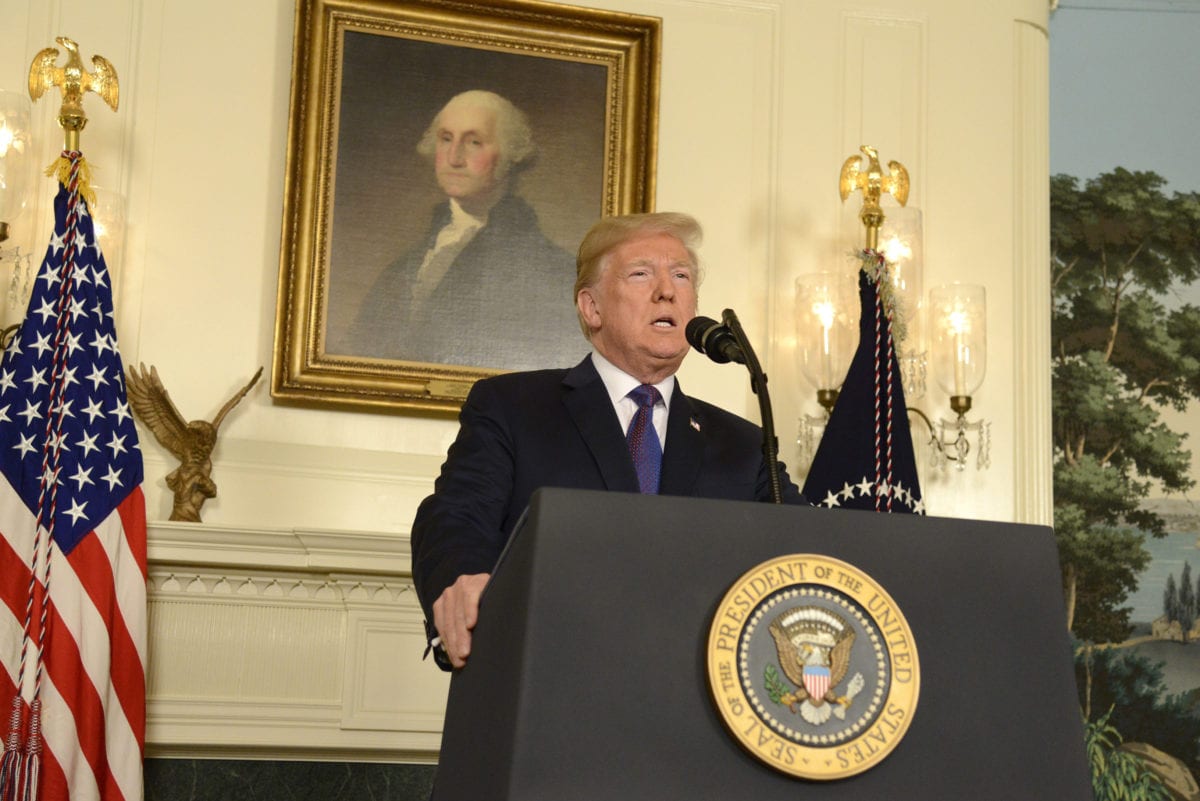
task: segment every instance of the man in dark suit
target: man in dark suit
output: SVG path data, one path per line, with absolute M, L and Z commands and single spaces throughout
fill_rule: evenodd
M 494 564 L 535 489 L 546 486 L 582 488 L 761 501 L 770 499 L 768 469 L 761 452 L 761 430 L 750 422 L 682 393 L 673 377 L 689 349 L 684 330 L 695 315 L 700 272 L 695 250 L 702 232 L 688 215 L 663 213 L 604 218 L 591 229 L 581 245 L 577 261 L 576 310 L 593 352 L 574 368 L 502 375 L 477 382 L 462 407 L 458 437 L 451 447 L 433 494 L 420 505 L 412 529 L 414 582 L 426 614 L 440 666 L 462 667 L 467 660 L 480 597 Z M 800 493 L 784 473 L 784 499 L 800 503 Z

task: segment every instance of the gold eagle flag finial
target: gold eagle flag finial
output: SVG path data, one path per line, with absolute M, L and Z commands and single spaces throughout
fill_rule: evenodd
M 885 218 L 879 202 L 883 194 L 889 194 L 902 206 L 906 205 L 910 188 L 909 176 L 905 167 L 897 161 L 888 161 L 888 173 L 884 173 L 880 163 L 877 150 L 869 145 L 863 145 L 859 148 L 866 158 L 856 155 L 849 157 L 842 166 L 839 183 L 839 192 L 843 202 L 856 190 L 861 190 L 864 198 L 860 218 L 867 230 L 866 247 L 873 250 L 877 247 L 878 231 Z
M 53 47 L 44 48 L 34 57 L 29 73 L 29 91 L 31 99 L 37 101 L 49 88 L 58 87 L 62 92 L 62 105 L 57 119 L 65 134 L 65 151 L 77 151 L 79 146 L 79 133 L 86 125 L 88 119 L 81 103 L 86 92 L 95 92 L 115 111 L 118 105 L 119 90 L 116 70 L 108 60 L 98 54 L 92 57 L 93 72 L 86 72 L 77 43 L 69 38 L 61 36 L 55 39 L 67 52 L 67 61 L 62 67 L 56 65 L 60 51 Z

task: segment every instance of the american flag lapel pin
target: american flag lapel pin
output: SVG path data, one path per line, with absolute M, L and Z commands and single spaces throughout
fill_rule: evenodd
M 695 431 L 700 432 L 701 428 L 700 424 L 694 417 L 690 419 L 690 425 Z

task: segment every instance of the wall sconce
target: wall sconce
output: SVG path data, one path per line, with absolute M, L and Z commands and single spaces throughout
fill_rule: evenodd
M 977 433 L 976 468 L 990 467 L 990 424 L 985 421 L 969 422 L 966 417 L 986 372 L 986 301 L 984 287 L 959 284 L 940 286 L 930 291 L 927 305 L 922 299 L 922 212 L 906 206 L 909 187 L 908 171 L 895 160 L 884 171 L 874 148 L 862 146 L 865 160 L 853 155 L 843 165 L 839 188 L 843 201 L 854 191 L 861 190 L 865 200 L 859 217 L 866 230 L 865 247 L 855 258 L 854 276 L 859 266 L 878 265 L 880 256 L 886 264 L 886 279 L 896 302 L 892 328 L 908 411 L 926 423 L 932 465 L 943 468 L 951 461 L 961 472 L 972 450 L 968 434 Z M 842 275 L 820 274 L 801 276 L 797 281 L 796 332 L 800 373 L 817 389 L 818 401 L 826 411 L 826 416 L 803 415 L 798 441 L 802 459 L 810 459 L 848 369 L 857 341 L 858 299 L 854 277 L 848 272 Z M 955 419 L 934 421 L 913 404 L 925 395 L 930 360 L 935 383 L 948 394 Z M 889 193 L 900 205 L 884 211 L 879 200 Z M 834 321 L 846 327 L 834 335 Z M 834 288 L 845 285 L 852 287 L 848 294 Z M 843 339 L 846 347 L 844 360 L 839 360 L 842 351 Z M 830 358 L 825 360 L 827 342 Z
M 0 91 L 0 243 L 9 237 L 9 223 L 19 215 L 27 203 L 27 183 L 29 175 L 30 141 L 30 100 L 17 92 Z
M 905 334 L 902 341 L 896 343 L 897 356 L 901 371 L 906 401 L 912 403 L 925 395 L 927 362 L 924 331 L 922 326 L 924 305 L 922 281 L 923 263 L 922 211 L 914 207 L 901 206 L 888 209 L 880 229 L 878 249 L 889 266 L 888 275 L 903 319 Z
M 931 429 L 934 463 L 943 466 L 947 460 L 954 461 L 958 470 L 963 470 L 970 450 L 967 432 L 978 432 L 977 468 L 990 467 L 990 424 L 985 421 L 967 422 L 966 415 L 972 407 L 972 396 L 981 386 L 986 370 L 986 294 L 983 286 L 953 283 L 932 288 L 929 294 L 929 312 L 933 327 L 930 348 L 932 356 L 934 378 L 940 388 L 950 396 L 950 406 L 956 417 L 955 421 L 939 420 L 936 437 Z M 947 427 L 954 437 L 947 440 Z M 928 425 L 929 419 L 916 409 Z
M 10 224 L 18 218 L 29 201 L 28 189 L 32 154 L 30 142 L 30 101 L 24 94 L 0 90 L 0 265 L 12 266 L 12 276 L 9 285 L 9 305 L 14 309 L 20 308 L 31 283 L 31 253 L 21 253 L 20 246 L 9 242 Z
M 126 231 L 125 199 L 119 192 L 93 183 L 92 187 L 96 202 L 88 207 L 93 219 L 94 231 L 110 274 L 115 277 L 119 269 L 122 248 Z
M 804 458 L 811 458 L 828 415 L 832 410 L 854 354 L 858 335 L 858 312 L 857 283 L 848 273 L 820 272 L 802 275 L 796 281 L 795 320 L 797 343 L 796 355 L 799 372 L 817 392 L 818 403 L 825 409 L 825 415 L 804 415 L 801 419 L 800 443 Z

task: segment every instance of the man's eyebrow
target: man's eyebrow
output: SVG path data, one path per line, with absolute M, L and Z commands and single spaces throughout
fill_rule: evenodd
M 652 267 L 657 264 L 657 260 L 652 257 L 639 257 L 627 263 L 627 266 L 632 267 L 636 266 L 641 267 L 648 266 Z M 690 270 L 695 270 L 695 265 L 689 260 L 676 260 L 668 265 L 668 269 L 676 269 L 680 267 L 684 267 Z
M 446 133 L 457 134 L 464 136 L 476 136 L 482 138 L 486 138 L 482 131 L 473 128 L 462 131 L 453 130 L 448 127 L 443 125 L 444 126 L 439 126 L 437 130 L 438 134 Z

